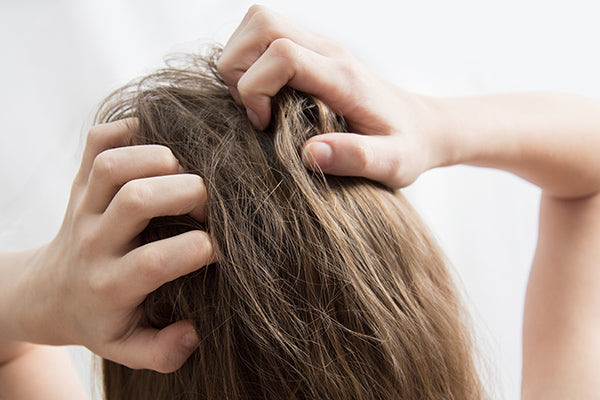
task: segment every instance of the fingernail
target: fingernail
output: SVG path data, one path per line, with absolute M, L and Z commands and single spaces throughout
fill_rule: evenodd
M 178 173 L 184 173 L 185 171 L 183 167 L 182 167 L 180 163 L 178 166 Z
M 247 108 L 247 113 L 248 117 L 253 125 L 254 126 L 258 129 L 263 129 L 260 120 L 255 112 L 249 108 Z
M 181 342 L 184 347 L 190 350 L 194 350 L 198 345 L 199 344 L 199 340 L 195 332 L 194 331 L 186 333 L 183 337 L 182 336 Z
M 309 144 L 303 149 L 302 154 L 302 160 L 306 167 L 311 169 L 315 169 L 319 168 L 324 171 L 331 164 L 333 155 L 333 151 L 330 145 L 326 143 L 322 142 L 314 142 Z

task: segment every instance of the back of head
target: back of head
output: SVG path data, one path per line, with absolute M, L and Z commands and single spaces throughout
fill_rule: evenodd
M 439 249 L 403 196 L 365 179 L 327 176 L 305 170 L 299 155 L 303 143 L 311 136 L 329 131 L 345 131 L 345 123 L 318 100 L 290 89 L 283 90 L 273 101 L 273 122 L 265 132 L 253 129 L 242 107 L 235 103 L 215 69 L 216 52 L 210 57 L 190 56 L 179 60 L 179 66 L 166 68 L 112 94 L 101 109 L 99 120 L 104 122 L 133 116 L 139 118 L 141 142 L 169 146 L 186 171 L 202 176 L 207 187 L 210 208 L 204 225 L 188 217 L 166 217 L 153 220 L 142 236 L 148 242 L 201 227 L 212 235 L 218 262 L 165 285 L 149 295 L 144 304 L 146 323 L 159 329 L 184 318 L 192 320 L 201 343 L 179 371 L 166 375 L 146 370 L 132 370 L 104 359 L 103 368 L 106 399 L 475 399 L 484 396 L 473 363 L 471 344 L 459 299 Z

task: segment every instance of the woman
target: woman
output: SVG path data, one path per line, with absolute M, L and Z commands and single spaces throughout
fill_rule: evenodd
M 284 84 L 317 96 L 348 121 L 354 134 L 329 133 L 311 138 L 304 147 L 303 158 L 309 168 L 320 168 L 327 174 L 364 176 L 395 188 L 410 184 L 422 171 L 439 166 L 465 163 L 509 170 L 542 187 L 543 193 L 539 241 L 527 294 L 524 329 L 523 398 L 597 398 L 598 322 L 600 274 L 597 264 L 600 232 L 599 162 L 594 151 L 600 140 L 599 103 L 574 96 L 533 94 L 490 96 L 461 99 L 432 99 L 403 92 L 373 76 L 335 44 L 297 28 L 262 7 L 253 7 L 228 43 L 219 63 L 219 71 L 258 128 L 266 127 L 270 114 L 270 99 Z M 188 353 L 178 342 L 189 334 L 189 324 L 177 323 L 158 333 L 136 327 L 136 305 L 155 287 L 212 260 L 208 244 L 192 254 L 176 250 L 179 243 L 162 243 L 164 247 L 143 253 L 127 245 L 150 217 L 194 210 L 197 218 L 202 220 L 202 183 L 186 174 L 178 175 L 175 159 L 158 166 L 144 160 L 155 159 L 145 147 L 113 150 L 112 167 L 88 179 L 94 158 L 105 149 L 128 144 L 127 131 L 120 124 L 98 128 L 109 134 L 89 142 L 62 233 L 46 249 L 42 262 L 31 253 L 2 254 L 2 338 L 55 344 L 82 343 L 101 355 L 135 368 L 150 368 L 165 372 L 177 369 Z M 154 260 L 169 254 L 186 259 L 172 265 L 183 265 L 182 270 L 156 275 L 133 289 L 124 289 L 121 271 L 137 271 L 154 262 L 133 262 L 132 254 Z M 16 360 L 32 359 L 39 349 L 20 344 L 7 346 L 10 369 Z M 81 256 L 83 268 L 92 268 L 95 291 L 87 290 L 89 272 L 81 275 L 76 260 Z M 142 175 L 131 174 L 126 167 L 132 157 L 144 166 Z M 147 199 L 145 186 L 160 187 L 161 198 Z M 117 275 L 105 266 L 110 257 L 123 265 Z M 67 240 L 74 228 L 88 234 L 70 236 L 85 239 L 81 245 Z M 117 219 L 125 225 L 117 232 L 99 230 L 116 224 Z M 124 210 L 137 207 L 144 212 L 136 218 Z M 154 341 L 153 352 L 140 352 L 139 348 Z M 28 293 L 23 303 L 23 287 L 40 288 Z M 54 300 L 45 305 L 38 296 Z M 93 205 L 86 198 L 102 199 Z M 164 351 L 169 345 L 179 351 Z M 56 292 L 56 287 L 72 289 Z M 47 285 L 51 277 L 57 284 Z

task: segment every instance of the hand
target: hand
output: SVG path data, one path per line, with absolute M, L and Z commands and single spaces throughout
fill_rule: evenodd
M 146 368 L 166 373 L 178 369 L 195 349 L 198 340 L 190 321 L 180 321 L 160 330 L 144 327 L 140 305 L 148 294 L 163 284 L 210 263 L 214 255 L 208 234 L 197 230 L 140 246 L 138 235 L 153 217 L 189 213 L 201 221 L 205 217 L 206 191 L 200 176 L 183 173 L 177 160 L 167 147 L 155 145 L 130 146 L 137 129 L 136 119 L 95 126 L 89 133 L 81 167 L 75 179 L 64 222 L 56 238 L 34 256 L 22 282 L 24 298 L 20 303 L 22 307 L 15 315 L 26 316 L 22 322 L 25 340 L 54 345 L 81 344 L 103 357 L 136 369 Z
M 262 6 L 252 6 L 226 45 L 218 64 L 218 69 L 235 99 L 247 108 L 248 117 L 257 128 L 263 129 L 269 124 L 271 113 L 271 98 L 285 85 L 315 95 L 346 119 L 354 133 L 328 133 L 311 138 L 304 146 L 302 156 L 307 167 L 321 170 L 328 174 L 361 176 L 379 181 L 393 188 L 403 187 L 411 183 L 425 170 L 443 164 L 444 140 L 436 137 L 436 123 L 433 103 L 423 96 L 407 93 L 375 76 L 340 46 L 330 40 L 300 29 L 284 18 Z

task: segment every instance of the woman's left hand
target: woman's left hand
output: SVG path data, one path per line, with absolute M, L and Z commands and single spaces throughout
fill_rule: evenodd
M 179 321 L 160 330 L 145 326 L 141 304 L 147 295 L 161 285 L 209 264 L 214 257 L 209 235 L 205 232 L 196 230 L 141 246 L 138 236 L 152 218 L 167 215 L 190 214 L 201 221 L 205 217 L 206 189 L 201 177 L 183 173 L 177 160 L 167 147 L 155 145 L 131 146 L 137 130 L 137 120 L 124 120 L 95 127 L 89 133 L 82 163 L 74 182 L 64 222 L 57 236 L 50 243 L 31 254 L 25 268 L 16 269 L 16 285 L 4 285 L 8 290 L 0 296 L 5 302 L 0 307 L 2 319 L 12 324 L 8 339 L 55 345 L 76 344 L 83 345 L 103 357 L 136 369 L 151 369 L 166 373 L 178 369 L 196 348 L 198 340 L 190 321 Z M 0 332 L 7 336 L 6 325 Z

